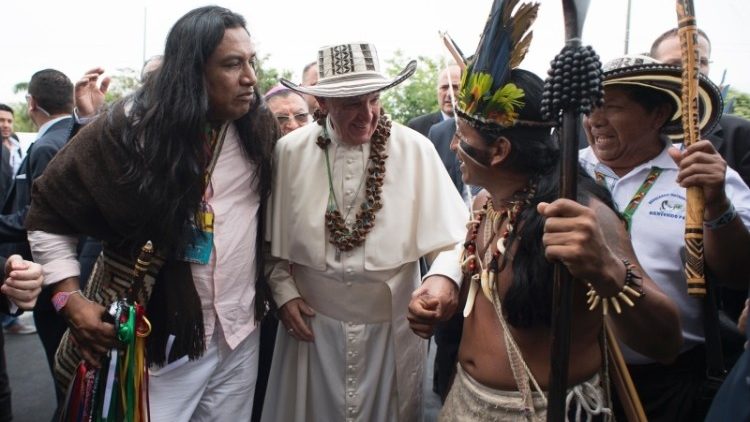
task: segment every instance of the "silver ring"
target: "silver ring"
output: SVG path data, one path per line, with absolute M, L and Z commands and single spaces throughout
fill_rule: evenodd
M 288 334 L 292 334 L 294 333 L 294 329 L 292 328 L 288 329 L 287 332 Z

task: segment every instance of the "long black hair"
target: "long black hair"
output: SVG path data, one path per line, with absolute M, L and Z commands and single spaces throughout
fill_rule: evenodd
M 512 252 L 513 282 L 502 300 L 508 322 L 515 327 L 522 328 L 540 325 L 549 326 L 551 318 L 553 263 L 545 259 L 543 241 L 544 218 L 535 210 L 539 202 L 551 202 L 558 198 L 559 186 L 559 145 L 549 126 L 545 125 L 518 124 L 509 128 L 501 128 L 495 125 L 475 124 L 476 128 L 488 144 L 494 143 L 501 136 L 507 138 L 512 146 L 507 162 L 507 167 L 530 176 L 536 185 L 534 194 L 529 203 L 517 217 L 515 228 L 507 240 L 509 246 L 503 259 L 507 263 Z M 543 89 L 543 81 L 533 73 L 520 69 L 514 69 L 509 80 L 525 91 L 524 106 L 519 112 L 519 120 L 543 123 L 540 107 Z M 615 210 L 609 191 L 595 183 L 579 165 L 579 202 L 586 204 L 594 196 Z
M 204 71 L 209 58 L 222 40 L 226 29 L 245 28 L 246 22 L 242 16 L 217 6 L 209 6 L 192 10 L 177 21 L 168 34 L 162 64 L 133 95 L 123 100 L 111 110 L 110 117 L 119 112 L 128 114 L 119 140 L 124 157 L 124 172 L 118 183 L 135 191 L 144 205 L 144 223 L 131 234 L 134 241 L 141 242 L 152 238 L 160 249 L 179 250 L 185 243 L 185 227 L 198 210 L 203 193 L 203 176 L 209 156 L 204 147 L 209 103 L 204 80 Z M 244 153 L 257 167 L 254 183 L 261 196 L 262 205 L 270 194 L 272 143 L 278 136 L 277 127 L 270 112 L 262 101 L 256 87 L 256 96 L 249 112 L 234 122 L 238 131 Z

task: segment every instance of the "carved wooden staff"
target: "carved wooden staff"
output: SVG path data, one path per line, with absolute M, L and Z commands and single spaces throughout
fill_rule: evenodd
M 693 0 L 676 0 L 676 7 L 678 18 L 678 32 L 681 44 L 682 74 L 682 89 L 681 93 L 682 109 L 682 123 L 684 135 L 684 143 L 687 147 L 700 140 L 698 96 L 699 60 L 697 49 L 697 28 L 693 4 Z M 685 233 L 686 256 L 685 269 L 688 291 L 691 296 L 704 297 L 706 293 L 706 285 L 704 273 L 703 226 L 705 203 L 702 187 L 694 186 L 687 188 L 687 195 Z
M 581 113 L 589 113 L 593 104 L 601 101 L 601 66 L 591 49 L 582 47 L 580 38 L 589 0 L 562 0 L 565 23 L 566 44 L 562 51 L 554 60 L 547 79 L 542 103 L 543 111 L 548 118 L 555 118 L 561 125 L 561 134 L 560 145 L 561 151 L 560 188 L 559 197 L 576 200 L 577 194 L 578 160 L 578 142 L 581 123 Z M 547 421 L 565 421 L 566 399 L 570 346 L 572 291 L 573 278 L 563 263 L 556 263 L 554 270 L 554 282 L 552 312 L 551 371 L 550 376 Z M 589 72 L 596 72 L 599 78 L 591 78 Z
M 144 279 L 153 258 L 154 250 L 152 242 L 149 240 L 143 245 L 134 265 L 133 276 L 132 282 L 127 295 L 131 305 L 136 303 L 136 302 L 145 307 L 146 305 L 145 300 L 146 302 L 144 287 Z

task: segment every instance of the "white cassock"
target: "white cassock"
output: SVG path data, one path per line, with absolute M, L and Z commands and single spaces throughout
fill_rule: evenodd
M 270 205 L 268 230 L 272 253 L 277 258 L 270 281 L 276 303 L 281 305 L 300 295 L 317 313 L 308 320 L 316 339 L 312 343 L 300 342 L 288 335 L 281 324 L 278 332 L 263 412 L 263 421 L 421 421 L 423 368 L 426 360 L 426 342 L 410 331 L 406 315 L 412 291 L 420 284 L 418 259 L 422 256 L 438 256 L 430 272 L 444 274 L 458 281 L 458 255 L 455 248 L 464 238 L 468 212 L 431 143 L 415 131 L 393 122 L 386 150 L 386 170 L 382 190 L 383 207 L 375 214 L 375 224 L 362 246 L 336 256 L 336 248 L 329 243 L 324 221 L 329 192 L 325 153 L 315 142 L 323 130 L 316 122 L 290 133 L 277 142 L 273 197 Z M 352 224 L 365 197 L 363 175 L 368 165 L 370 145 L 349 146 L 338 139 L 328 123 L 328 132 L 332 140 L 329 150 L 334 191 L 340 209 L 348 224 Z

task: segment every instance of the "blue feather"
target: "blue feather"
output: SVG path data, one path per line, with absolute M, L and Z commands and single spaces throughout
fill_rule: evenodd
M 510 20 L 507 22 L 503 22 L 503 16 L 507 14 L 504 9 L 510 4 L 516 3 L 503 0 L 494 0 L 482 38 L 476 52 L 476 61 L 472 72 L 479 72 L 488 73 L 493 76 L 492 92 L 498 89 L 505 84 L 509 76 L 510 71 L 509 67 L 510 59 L 510 55 L 512 50 L 511 37 L 512 28 Z
M 481 38 L 472 61 L 467 67 L 461 86 L 458 107 L 480 121 L 489 121 L 506 127 L 514 124 L 517 114 L 515 109 L 522 104 L 523 92 L 514 86 L 503 89 L 509 82 L 512 66 L 518 66 L 527 51 L 530 34 L 524 40 L 524 36 L 536 17 L 538 3 L 521 3 L 520 7 L 516 8 L 522 0 L 494 0 Z

